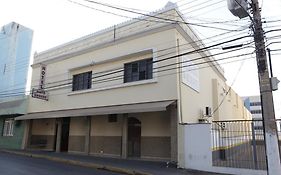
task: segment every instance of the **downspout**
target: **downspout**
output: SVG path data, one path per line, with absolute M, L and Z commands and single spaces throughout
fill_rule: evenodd
M 178 106 L 179 120 L 179 124 L 183 124 L 182 109 L 182 102 L 181 93 L 182 95 L 181 90 L 181 78 L 182 80 L 181 71 L 181 63 L 180 56 L 177 56 L 178 66 L 177 65 L 178 77 L 177 75 L 178 79 L 178 93 L 179 91 L 178 96 L 179 94 L 178 99 Z M 177 39 L 177 55 L 179 55 L 180 54 L 179 39 Z

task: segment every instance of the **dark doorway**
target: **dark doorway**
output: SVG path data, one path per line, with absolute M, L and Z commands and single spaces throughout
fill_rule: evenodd
M 57 138 L 58 130 L 58 120 L 60 119 L 56 119 L 55 128 L 55 135 L 54 139 L 53 150 L 56 151 Z
M 140 157 L 141 139 L 141 123 L 138 119 L 131 117 L 132 118 L 128 118 L 128 156 L 131 157 Z
M 64 118 L 62 119 L 61 138 L 60 151 L 63 152 L 67 152 L 68 150 L 69 133 L 70 118 Z

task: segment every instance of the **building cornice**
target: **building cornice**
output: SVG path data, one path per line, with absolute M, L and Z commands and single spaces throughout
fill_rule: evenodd
M 64 60 L 76 56 L 90 52 L 100 49 L 119 44 L 128 41 L 138 38 L 148 35 L 164 31 L 175 28 L 175 24 L 166 24 L 158 27 L 158 26 L 153 29 L 147 31 L 139 32 L 139 33 L 120 38 L 113 41 L 106 42 L 95 45 L 93 44 L 92 46 L 87 44 L 83 44 L 82 40 L 81 42 L 75 49 L 71 50 L 67 50 L 63 48 L 59 49 L 56 50 L 57 55 L 53 53 L 46 58 L 42 59 L 42 61 L 39 60 L 35 61 L 32 67 L 36 67 L 41 65 L 42 64 L 48 64 Z
M 48 64 L 60 61 L 100 49 L 111 46 L 119 44 L 124 42 L 138 38 L 151 34 L 167 30 L 174 28 L 192 45 L 194 49 L 199 49 L 205 47 L 204 42 L 192 42 L 196 40 L 200 40 L 199 38 L 191 27 L 187 25 L 187 21 L 182 13 L 178 10 L 177 5 L 172 3 L 168 3 L 164 8 L 158 11 L 140 17 L 135 19 L 124 22 L 89 35 L 85 36 L 64 44 L 34 55 L 35 58 L 32 67 L 36 67 L 42 64 Z M 176 20 L 181 22 L 175 23 L 157 23 L 152 25 L 149 23 L 146 27 L 140 28 L 135 29 L 133 25 L 134 30 L 127 32 L 124 34 L 119 33 L 120 36 L 116 38 L 116 29 L 120 30 L 140 21 L 149 19 L 151 16 L 160 15 L 167 12 L 173 11 L 177 14 L 172 20 Z M 224 72 L 220 65 L 214 60 L 215 59 L 211 57 L 207 59 L 211 61 L 209 64 L 225 81 Z M 206 51 L 200 55 L 205 56 L 211 55 L 208 51 Z

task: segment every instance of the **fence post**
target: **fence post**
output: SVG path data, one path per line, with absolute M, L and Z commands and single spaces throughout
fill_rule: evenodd
M 257 162 L 257 156 L 256 141 L 255 134 L 254 121 L 252 121 L 251 124 L 252 128 L 251 126 L 252 130 L 252 139 L 253 153 L 254 165 L 255 169 L 258 169 Z
M 221 160 L 226 160 L 226 153 L 225 146 L 223 138 L 223 133 L 224 125 L 225 124 L 222 123 L 218 124 L 219 128 L 218 132 L 219 146 L 219 156 Z

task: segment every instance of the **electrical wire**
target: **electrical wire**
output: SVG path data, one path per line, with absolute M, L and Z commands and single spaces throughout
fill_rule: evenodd
M 209 63 L 217 61 L 225 60 L 227 59 L 234 58 L 247 55 L 249 54 L 241 54 L 243 55 L 239 55 L 228 57 L 223 58 L 216 60 L 201 62 L 185 66 L 181 66 L 183 67 L 187 67 L 197 65 L 206 64 L 204 63 Z M 121 77 L 113 77 L 97 81 L 95 81 L 95 83 L 99 83 L 100 82 L 104 83 L 106 79 L 107 82 L 108 80 L 112 81 L 113 78 L 123 78 L 123 75 L 119 76 Z M 58 86 L 59 85 L 48 87 L 46 87 L 46 89 L 50 89 L 55 88 L 60 86 L 64 86 L 72 84 L 72 82 L 70 82 L 68 83 L 61 84 Z M 164 68 L 164 66 L 160 67 L 156 67 L 157 71 L 158 72 L 169 71 L 174 69 L 175 68 L 170 68 L 162 70 L 158 70 L 158 69 L 163 68 Z M 193 60 L 184 61 L 186 62 L 180 62 L 183 63 L 189 62 L 194 60 L 192 59 Z M 206 56 L 203 58 L 207 58 L 211 56 Z M 101 78 L 99 77 L 92 77 L 95 78 Z M 110 75 L 111 74 L 107 74 L 106 76 Z M 0 95 L 5 95 L 3 94 L 1 93 Z M 117 73 L 116 71 L 114 74 Z M 196 59 L 199 60 L 199 58 Z M 167 67 L 167 65 L 166 65 L 165 67 Z M 168 65 L 168 66 L 172 66 L 170 65 Z M 6 95 L 7 93 L 4 94 Z M 251 52 L 250 54 L 252 54 Z M 174 65 L 176 65 L 175 63 Z
M 241 64 L 232 82 L 223 98 L 220 102 L 219 104 L 214 110 L 211 115 L 211 116 L 217 112 L 223 103 L 225 101 L 226 97 L 229 93 L 232 88 L 232 87 L 236 81 L 239 74 L 244 64 L 244 60 L 242 63 L 241 61 Z
M 243 36 L 245 37 L 240 37 L 235 39 L 226 41 L 209 46 L 208 47 L 195 50 L 180 54 L 180 55 L 173 56 L 169 57 L 159 60 L 152 62 L 154 63 L 163 61 L 171 59 L 176 58 L 179 56 L 188 55 L 188 54 L 197 53 L 199 51 L 205 51 L 203 50 L 208 49 L 222 44 L 230 42 L 241 39 L 248 37 L 249 36 Z M 113 74 L 118 73 L 124 70 L 121 69 L 117 70 L 109 72 L 110 73 L 103 74 L 105 73 L 104 71 L 95 73 L 96 74 L 102 74 L 102 75 L 98 77 L 105 76 L 107 76 Z M 52 84 L 57 83 L 63 82 L 62 81 L 61 79 L 60 81 L 54 82 L 52 82 Z M 68 79 L 66 80 L 62 80 L 65 81 L 69 81 L 73 79 Z
M 185 24 L 192 25 L 200 27 L 204 27 L 216 29 L 220 30 L 233 31 L 238 31 L 236 30 L 226 29 L 224 28 L 209 26 L 204 25 L 200 24 L 190 23 L 183 21 L 173 20 L 175 19 L 164 18 L 159 16 L 147 14 L 126 9 L 110 5 L 110 4 L 103 3 L 91 0 L 82 0 L 91 3 L 97 4 L 103 6 L 118 10 L 127 12 L 140 15 L 147 17 L 149 17 L 160 20 L 160 21 L 157 22 L 165 22 L 180 23 Z M 73 1 L 69 0 L 67 0 L 71 2 Z
M 212 66 L 198 67 L 200 68 L 191 69 L 187 71 L 180 71 L 181 73 L 185 72 L 194 71 L 192 70 L 197 70 L 210 67 L 214 67 L 216 65 L 210 65 Z M 223 64 L 227 64 L 231 63 L 250 59 L 254 58 L 252 57 L 248 57 L 250 58 L 245 58 L 241 59 L 228 62 L 222 63 Z M 174 73 L 169 73 L 161 75 L 157 75 L 157 78 L 162 77 L 173 75 L 179 73 L 177 72 L 172 72 Z M 70 93 L 68 92 L 64 93 L 66 92 L 62 93 L 57 93 L 49 94 L 49 96 L 55 96 L 62 95 Z M 23 95 L 21 94 L 13 94 L 16 95 Z M 174 68 L 177 69 L 179 68 Z M 105 87 L 107 87 L 106 85 Z M 102 86 L 101 88 L 103 88 Z
M 64 75 L 64 73 L 60 74 L 57 74 L 52 77 L 56 77 L 56 78 L 60 75 Z M 230 32 L 226 32 L 221 34 L 219 35 L 223 35 L 228 33 Z M 161 50 L 158 51 L 163 51 L 168 50 L 166 49 L 163 49 Z M 172 48 L 173 48 L 175 47 L 170 47 L 170 48 L 167 49 L 169 49 Z M 164 55 L 160 55 L 157 57 L 159 57 Z M 47 78 L 50 79 L 50 77 Z M 185 45 L 184 43 L 183 45 Z M 198 39 L 198 41 L 199 41 L 199 40 Z

